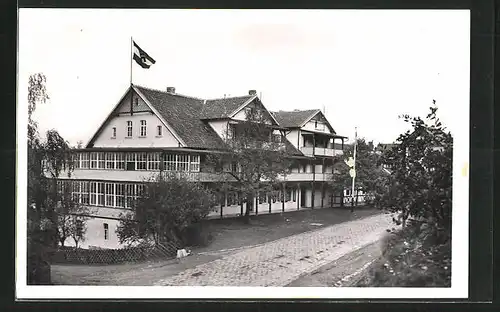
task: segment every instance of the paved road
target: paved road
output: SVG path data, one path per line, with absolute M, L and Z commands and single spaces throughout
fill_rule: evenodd
M 236 252 L 219 259 L 186 270 L 174 276 L 159 281 L 154 285 L 169 286 L 285 286 L 298 278 L 323 266 L 345 255 L 362 247 L 377 241 L 386 233 L 386 229 L 394 227 L 390 216 L 386 214 L 382 214 L 339 224 L 313 231 L 295 235 Z

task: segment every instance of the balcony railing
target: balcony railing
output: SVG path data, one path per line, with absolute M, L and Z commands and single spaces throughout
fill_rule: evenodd
M 307 156 L 327 156 L 332 157 L 338 155 L 342 155 L 343 151 L 338 149 L 319 147 L 301 147 L 300 149 L 303 154 Z

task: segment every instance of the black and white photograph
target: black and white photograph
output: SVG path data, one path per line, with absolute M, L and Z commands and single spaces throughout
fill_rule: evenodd
M 16 296 L 25 299 L 258 298 L 467 298 L 469 276 L 469 156 L 470 10 L 242 10 L 168 9 L 23 9 L 19 10 L 17 122 Z

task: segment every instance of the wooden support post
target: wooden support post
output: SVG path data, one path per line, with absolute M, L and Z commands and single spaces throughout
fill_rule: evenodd
M 226 200 L 226 193 L 224 193 L 226 192 L 222 193 L 222 198 L 220 204 L 220 218 L 223 219 L 223 208 L 225 204 Z
M 256 197 L 255 198 L 255 215 L 258 215 L 258 209 L 260 196 L 260 192 L 258 192 Z
M 282 183 L 282 197 L 281 195 L 282 203 L 282 212 L 286 211 L 285 210 L 285 197 L 286 199 L 285 194 L 286 188 L 285 183 Z
M 268 196 L 268 202 L 269 210 L 269 214 L 271 214 L 272 210 L 272 206 L 271 208 L 272 202 L 272 197 L 269 193 Z
M 300 183 L 298 183 L 297 190 L 296 198 L 297 202 L 297 210 L 300 210 L 300 206 L 301 198 L 300 199 L 301 194 Z
M 243 200 L 241 192 L 239 193 L 240 209 L 241 216 L 243 216 Z

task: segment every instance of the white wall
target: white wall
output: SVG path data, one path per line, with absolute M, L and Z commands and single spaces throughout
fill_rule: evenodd
M 143 113 L 136 113 L 132 115 L 121 115 L 113 117 L 103 128 L 103 130 L 95 141 L 94 143 L 94 147 L 179 147 L 179 142 L 165 126 L 157 116 L 152 113 L 145 112 Z M 146 120 L 146 126 L 147 130 L 146 137 L 140 137 L 140 120 Z M 127 121 L 132 121 L 133 125 L 133 134 L 131 138 L 127 137 Z M 162 136 L 157 136 L 157 126 L 162 126 Z M 116 126 L 116 138 L 112 138 L 112 128 Z
M 326 124 L 326 123 L 319 121 L 317 123 L 317 127 L 315 127 L 315 121 L 313 120 L 311 120 L 303 126 L 302 129 L 307 130 L 320 132 L 331 133 L 331 132 Z
M 84 248 L 89 248 L 89 246 L 96 246 L 102 248 L 108 248 L 115 249 L 124 247 L 119 242 L 118 236 L 116 232 L 117 227 L 120 221 L 111 219 L 107 219 L 95 217 L 87 220 L 86 225 L 87 229 L 84 242 L 79 242 L 79 247 Z M 68 238 L 65 242 L 65 246 L 76 246 L 72 238 Z M 108 239 L 105 239 L 104 230 L 104 223 L 108 223 Z
M 286 136 L 286 137 L 291 144 L 297 148 L 300 149 L 301 146 L 302 148 L 303 142 L 303 138 L 301 134 L 300 136 L 300 131 L 298 130 L 291 130 Z
M 223 139 L 225 139 L 227 135 L 227 131 L 228 121 L 226 120 L 214 120 L 208 122 L 211 128 Z

